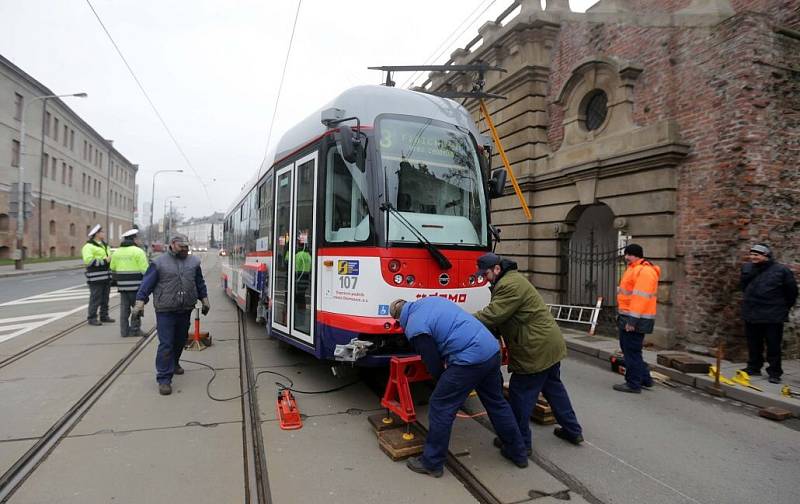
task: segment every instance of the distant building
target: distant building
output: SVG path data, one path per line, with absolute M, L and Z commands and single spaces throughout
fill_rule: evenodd
M 224 215 L 221 213 L 214 213 L 212 216 L 191 219 L 176 226 L 176 231 L 187 236 L 192 247 L 215 247 L 222 240 L 222 223 Z
M 119 241 L 121 234 L 133 225 L 135 179 L 138 167 L 129 161 L 107 140 L 82 119 L 62 99 L 52 98 L 29 101 L 37 97 L 57 94 L 0 55 L 0 258 L 9 258 L 16 247 L 16 214 L 9 213 L 10 185 L 18 181 L 20 153 L 20 129 L 23 109 L 25 112 L 24 181 L 31 184 L 34 207 L 32 217 L 25 220 L 23 253 L 27 256 L 78 256 L 90 228 L 99 223 L 106 229 L 107 239 L 113 243 Z

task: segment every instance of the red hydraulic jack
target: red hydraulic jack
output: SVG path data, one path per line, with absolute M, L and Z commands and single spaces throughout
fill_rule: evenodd
M 381 403 L 382 407 L 387 408 L 387 416 L 381 420 L 387 426 L 395 422 L 390 413 L 393 413 L 406 423 L 406 431 L 402 439 L 409 440 L 414 439 L 414 435 L 410 430 L 410 424 L 416 421 L 416 415 L 410 388 L 410 383 L 430 380 L 431 377 L 419 356 L 405 357 L 394 357 L 390 359 L 390 375 Z
M 283 389 L 279 391 L 276 407 L 277 416 L 279 420 L 280 428 L 284 430 L 295 430 L 302 428 L 302 422 L 299 411 L 297 407 L 296 401 L 289 389 Z

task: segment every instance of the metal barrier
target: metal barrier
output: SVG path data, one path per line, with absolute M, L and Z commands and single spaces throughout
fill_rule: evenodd
M 588 333 L 591 337 L 594 335 L 602 305 L 603 297 L 598 297 L 595 306 L 564 305 L 556 304 L 546 304 L 556 321 L 585 324 L 591 325 Z

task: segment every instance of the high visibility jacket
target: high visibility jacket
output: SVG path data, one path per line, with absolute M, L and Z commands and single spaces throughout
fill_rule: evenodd
M 149 265 L 145 252 L 132 242 L 123 242 L 120 247 L 112 256 L 110 264 L 110 269 L 115 280 L 119 292 L 124 292 L 128 291 L 137 292 L 143 277 Z
M 622 278 L 617 291 L 617 299 L 621 325 L 630 324 L 635 327 L 635 332 L 649 333 L 653 331 L 656 313 L 657 291 L 661 268 L 643 259 L 639 259 L 628 266 Z
M 111 275 L 109 269 L 110 256 L 107 244 L 104 242 L 97 242 L 93 240 L 88 240 L 82 249 L 82 258 L 86 268 L 85 274 L 87 279 L 87 283 L 104 282 L 110 281 Z
M 312 258 L 308 251 L 304 249 L 299 251 L 295 254 L 295 271 L 298 273 L 309 273 L 311 269 Z

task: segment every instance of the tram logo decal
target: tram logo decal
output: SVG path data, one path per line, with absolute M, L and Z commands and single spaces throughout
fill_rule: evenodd
M 456 303 L 465 303 L 467 300 L 467 293 L 442 293 L 436 292 L 431 294 L 421 293 L 416 294 L 416 298 L 421 299 L 427 297 L 441 297 L 449 300 Z
M 359 275 L 359 260 L 338 260 L 338 275 Z

